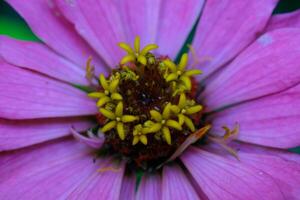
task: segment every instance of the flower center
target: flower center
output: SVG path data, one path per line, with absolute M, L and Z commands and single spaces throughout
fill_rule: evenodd
M 89 96 L 98 99 L 97 104 L 102 120 L 99 120 L 99 130 L 103 132 L 105 136 L 105 148 L 110 152 L 125 158 L 130 166 L 147 169 L 152 168 L 167 160 L 186 139 L 198 129 L 201 128 L 198 120 L 201 116 L 202 106 L 197 104 L 194 93 L 192 91 L 193 86 L 192 81 L 193 76 L 202 73 L 198 69 L 187 70 L 188 57 L 185 53 L 177 65 L 168 58 L 158 57 L 149 52 L 159 47 L 154 44 L 148 45 L 141 50 L 138 36 L 135 40 L 134 49 L 124 42 L 118 45 L 128 53 L 123 57 L 118 68 L 114 69 L 108 77 L 100 75 L 99 80 L 100 84 L 97 91 L 90 93 Z

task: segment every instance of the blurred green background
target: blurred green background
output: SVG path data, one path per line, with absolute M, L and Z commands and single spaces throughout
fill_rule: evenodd
M 39 39 L 35 36 L 22 18 L 3 0 L 0 0 L 0 35 L 8 35 L 15 38 L 25 40 L 39 41 Z M 274 14 L 285 13 L 300 9 L 300 0 L 281 0 L 278 4 L 274 12 Z M 297 148 L 290 150 L 296 152 L 300 153 L 300 147 Z M 26 3 L 26 0 L 24 0 L 24 3 Z

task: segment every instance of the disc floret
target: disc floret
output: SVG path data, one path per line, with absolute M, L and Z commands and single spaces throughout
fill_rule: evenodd
M 181 131 L 182 129 L 181 125 L 176 121 L 172 119 L 171 118 L 171 105 L 169 102 L 165 107 L 162 114 L 159 112 L 155 110 L 152 110 L 150 111 L 151 117 L 155 122 L 149 122 L 152 123 L 152 124 L 150 128 L 154 129 L 153 126 L 156 129 L 155 132 L 162 131 L 163 137 L 168 144 L 171 145 L 171 137 L 170 128 L 173 128 L 178 130 Z
M 165 78 L 167 82 L 171 82 L 173 84 L 174 94 L 175 96 L 177 93 L 181 93 L 185 91 L 190 91 L 192 86 L 191 80 L 190 77 L 201 74 L 203 72 L 200 70 L 196 69 L 186 70 L 186 69 L 188 62 L 188 56 L 185 52 L 185 54 L 183 54 L 178 65 L 177 65 L 172 61 L 169 59 L 163 61 L 163 64 L 167 66 L 167 69 L 171 71 L 166 71 Z
M 174 113 L 174 114 L 178 116 L 178 121 L 180 125 L 186 124 L 185 125 L 193 132 L 195 131 L 195 127 L 192 121 L 188 115 L 196 114 L 197 113 L 202 110 L 203 107 L 200 105 L 196 105 L 195 101 L 191 100 L 187 100 L 186 96 L 183 92 L 182 94 L 181 92 L 179 100 L 178 105 L 173 105 L 172 104 L 171 109 Z
M 150 44 L 146 46 L 141 50 L 140 49 L 140 38 L 138 37 L 136 37 L 134 43 L 134 48 L 131 48 L 129 44 L 123 42 L 119 43 L 120 48 L 121 48 L 127 52 L 127 55 L 122 58 L 120 62 L 121 65 L 125 64 L 129 62 L 138 62 L 144 65 L 148 64 L 147 63 L 147 55 L 150 51 L 158 48 L 159 47 L 155 44 Z
M 140 124 L 139 124 L 135 126 L 133 132 L 133 137 L 134 135 L 132 145 L 136 145 L 139 141 L 140 142 L 145 145 L 147 145 L 148 142 L 147 137 L 147 132 L 145 128 Z
M 100 112 L 110 121 L 106 124 L 105 124 L 101 130 L 102 132 L 106 132 L 114 128 L 116 128 L 118 134 L 122 141 L 123 140 L 125 139 L 125 135 L 124 124 L 127 123 L 129 123 L 138 120 L 138 118 L 137 116 L 129 115 L 123 115 L 123 103 L 121 102 L 119 102 L 116 107 L 114 113 L 109 110 L 104 108 L 100 108 Z
M 106 79 L 102 73 L 99 77 L 99 81 L 104 91 L 100 92 L 93 92 L 88 94 L 89 97 L 95 98 L 99 98 L 99 99 L 96 106 L 101 107 L 110 102 L 114 100 L 120 101 L 122 98 L 121 94 L 119 93 L 118 92 L 119 79 L 107 80 Z

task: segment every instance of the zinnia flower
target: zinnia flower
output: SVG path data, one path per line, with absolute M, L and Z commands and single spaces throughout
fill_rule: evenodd
M 300 199 L 300 155 L 287 152 L 288 148 L 300 146 L 299 122 L 300 110 L 300 45 L 300 12 L 275 16 L 270 16 L 278 0 L 223 0 L 79 0 L 75 1 L 17 0 L 6 0 L 24 18 L 42 43 L 19 41 L 1 35 L 0 42 L 0 199 L 200 199 Z M 199 20 L 189 54 L 177 56 L 198 18 Z

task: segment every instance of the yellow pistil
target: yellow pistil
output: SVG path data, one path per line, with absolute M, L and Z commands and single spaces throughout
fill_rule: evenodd
M 129 123 L 139 119 L 137 116 L 129 115 L 123 115 L 123 102 L 120 101 L 117 105 L 114 113 L 104 108 L 100 108 L 100 112 L 108 119 L 111 120 L 103 126 L 101 130 L 102 132 L 106 132 L 114 128 L 116 128 L 116 129 L 121 140 L 124 140 L 125 138 L 125 132 L 124 125 L 125 123 Z
M 122 97 L 120 93 L 118 93 L 118 91 L 119 79 L 114 79 L 110 81 L 105 79 L 104 75 L 102 73 L 99 77 L 100 84 L 101 84 L 104 90 L 103 92 L 93 92 L 88 94 L 89 97 L 95 98 L 99 98 L 98 103 L 97 101 L 97 106 L 100 107 L 104 106 L 104 105 L 113 100 L 117 100 L 118 101 L 122 100 Z
M 186 70 L 187 65 L 188 61 L 188 56 L 185 52 L 185 54 L 183 54 L 178 65 L 176 67 L 176 64 L 170 60 L 168 59 L 163 61 L 164 65 L 166 65 L 171 71 L 172 72 L 165 74 L 165 78 L 167 82 L 173 82 L 175 91 L 175 94 L 184 92 L 185 91 L 190 91 L 192 87 L 192 85 L 190 77 L 196 75 L 198 75 L 202 73 L 202 71 L 197 69 Z
M 145 65 L 147 64 L 147 58 L 146 56 L 149 51 L 156 49 L 159 47 L 155 44 L 150 44 L 146 46 L 141 50 L 140 49 L 140 37 L 137 36 L 135 39 L 134 44 L 134 48 L 133 48 L 128 44 L 123 42 L 119 43 L 120 48 L 121 48 L 127 52 L 127 55 L 122 58 L 120 62 L 121 65 L 123 65 L 129 62 L 135 62 L 137 61 L 142 64 Z M 151 62 L 151 59 L 150 60 Z
M 134 136 L 133 140 L 132 145 L 136 145 L 139 142 L 144 143 L 142 144 L 147 145 L 148 142 L 146 134 L 147 134 L 145 130 L 141 124 L 139 124 L 134 127 L 133 136 Z
M 239 158 L 237 152 L 232 147 L 228 146 L 228 142 L 229 143 L 234 140 L 238 137 L 239 129 L 239 125 L 237 124 L 235 124 L 235 126 L 233 130 L 232 130 L 226 126 L 221 127 L 225 130 L 225 134 L 222 136 L 210 136 L 209 139 L 214 142 L 218 144 L 226 150 L 231 154 L 238 160 L 239 160 Z
M 151 110 L 150 113 L 151 117 L 155 122 L 150 121 L 145 123 L 151 124 L 147 130 L 153 132 L 163 131 L 162 132 L 163 136 L 166 142 L 170 145 L 171 145 L 171 138 L 170 129 L 168 128 L 173 128 L 178 130 L 182 130 L 182 128 L 180 124 L 177 121 L 170 119 L 171 115 L 171 105 L 169 102 L 165 107 L 162 114 L 155 110 Z
M 178 105 L 173 105 L 172 104 L 171 109 L 177 117 L 178 115 L 178 120 L 180 125 L 183 125 L 183 123 L 193 132 L 195 131 L 195 127 L 192 120 L 186 115 L 191 115 L 196 113 L 202 110 L 203 107 L 200 105 L 196 105 L 194 101 L 187 100 L 186 95 L 183 93 L 181 93 L 179 100 Z

